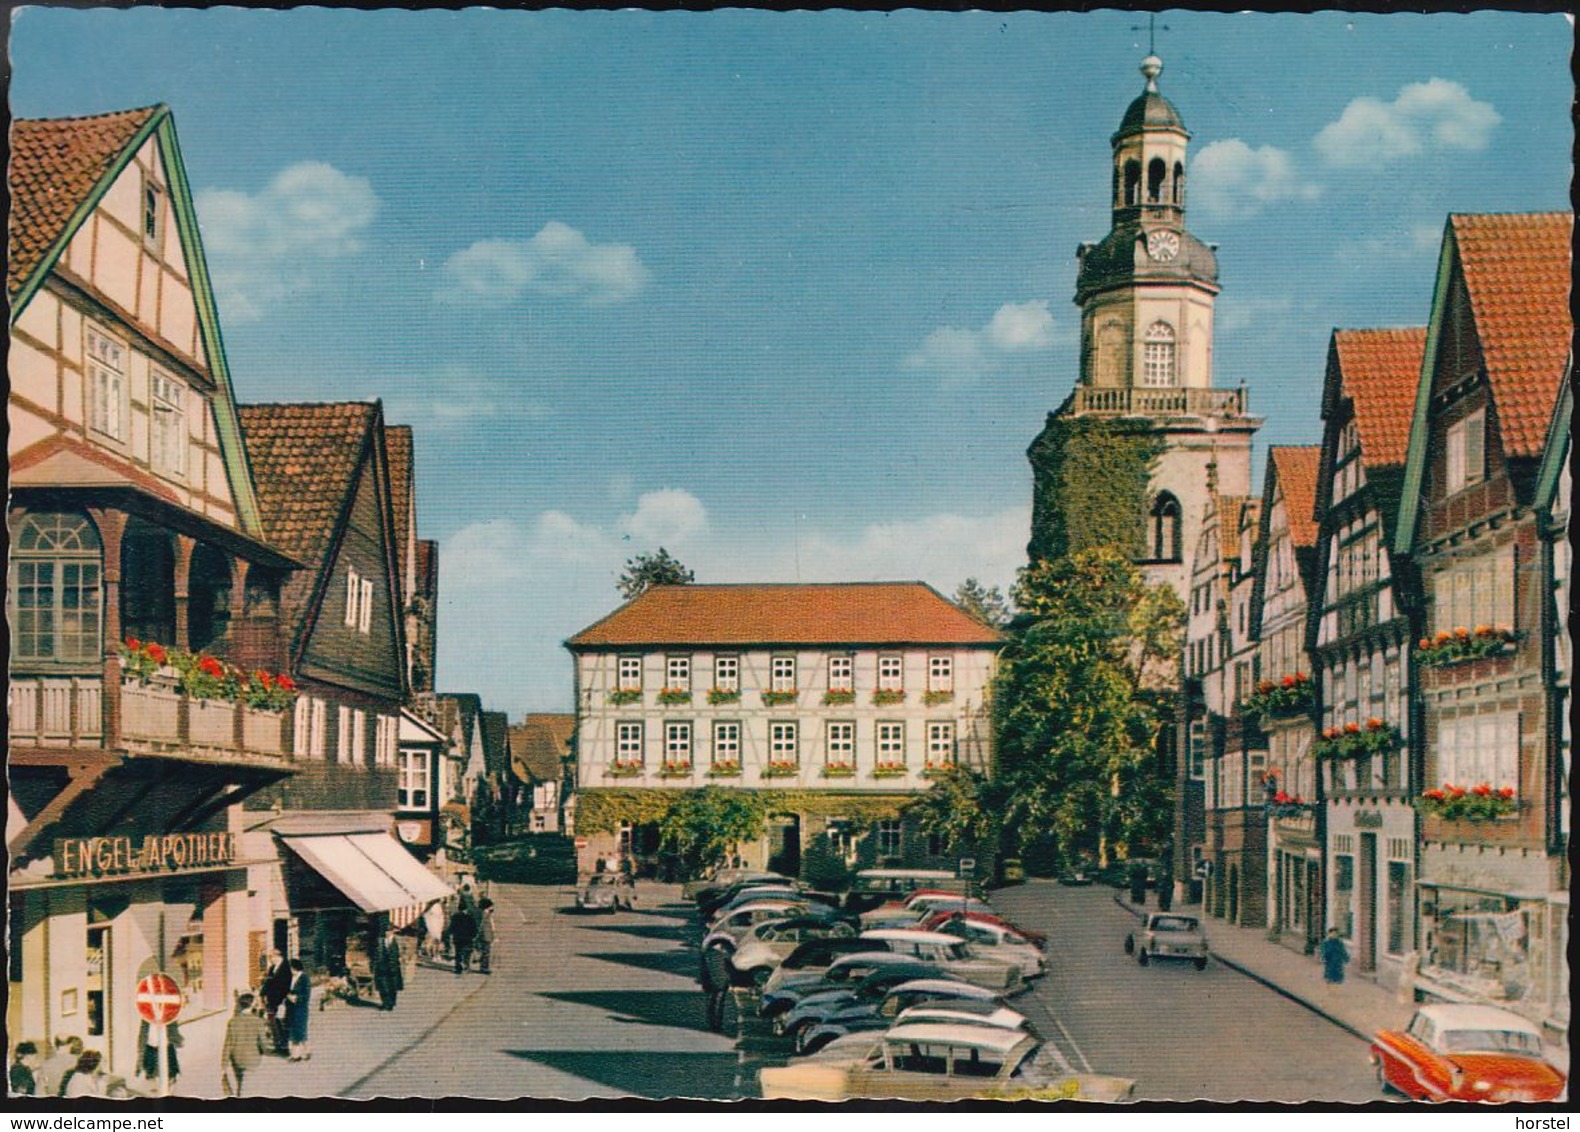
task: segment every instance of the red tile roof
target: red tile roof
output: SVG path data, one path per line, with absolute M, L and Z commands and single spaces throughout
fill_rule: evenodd
M 1450 218 L 1495 404 L 1505 452 L 1512 457 L 1535 457 L 1541 452 L 1573 334 L 1569 303 L 1573 217 L 1569 213 L 1454 215 Z
M 517 778 L 524 782 L 538 782 L 559 781 L 563 774 L 562 760 L 570 756 L 570 744 L 575 728 L 574 714 L 534 713 L 526 716 L 523 723 L 511 726 L 509 732 L 512 759 Z
M 1270 449 L 1270 459 L 1276 471 L 1278 483 L 1283 493 L 1286 513 L 1293 543 L 1298 549 L 1315 546 L 1318 533 L 1318 525 L 1314 517 L 1317 479 L 1319 472 L 1321 449 L 1319 445 L 1307 446 L 1275 446 Z
M 1001 636 L 958 608 L 929 586 L 919 582 L 886 583 L 701 585 L 656 586 L 565 642 L 572 650 L 619 646 L 696 645 L 783 645 L 878 644 L 995 645 Z
M 240 405 L 239 414 L 253 472 L 263 525 L 269 540 L 315 569 L 322 564 L 353 485 L 360 455 L 378 411 L 374 404 L 352 403 Z
M 1427 331 L 1425 327 L 1334 331 L 1334 343 L 1339 361 L 1343 394 L 1352 398 L 1364 465 L 1369 471 L 1390 467 L 1401 467 L 1405 463 Z
M 1220 563 L 1225 567 L 1240 557 L 1240 529 L 1243 510 L 1249 506 L 1256 506 L 1259 502 L 1245 496 L 1219 495 L 1216 501 Z
M 152 106 L 89 117 L 54 119 L 17 119 L 11 124 L 8 181 L 11 200 L 7 274 L 8 294 L 15 295 L 65 231 L 68 221 L 141 129 L 165 107 Z

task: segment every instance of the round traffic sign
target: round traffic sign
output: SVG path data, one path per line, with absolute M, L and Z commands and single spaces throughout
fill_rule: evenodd
M 156 972 L 146 976 L 137 983 L 135 998 L 136 1009 L 142 1019 L 152 1024 L 163 1025 L 177 1020 L 184 1002 L 184 996 L 175 981 L 168 975 Z

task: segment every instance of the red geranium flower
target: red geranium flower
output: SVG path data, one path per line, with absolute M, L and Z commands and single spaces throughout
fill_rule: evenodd
M 1444 790 L 1440 788 L 1433 788 L 1425 792 L 1425 797 L 1439 801 L 1444 800 L 1446 796 Z
M 1483 783 L 1472 788 L 1472 793 L 1480 797 L 1486 797 L 1491 795 L 1492 791 L 1490 785 Z
M 294 692 L 298 689 L 291 677 L 285 674 L 281 674 L 276 677 L 276 682 L 277 686 L 286 691 Z
M 167 655 L 163 647 L 156 643 L 149 643 L 146 647 L 145 651 L 147 656 L 158 664 L 163 665 L 167 662 Z
M 1464 627 L 1457 627 L 1454 631 L 1454 637 L 1461 639 L 1467 639 L 1471 636 L 1469 630 Z
M 203 656 L 199 663 L 199 668 L 204 674 L 216 678 L 221 678 L 224 673 L 223 667 L 218 660 L 210 656 Z
M 1431 647 L 1432 643 L 1430 639 L 1424 637 L 1419 640 L 1418 645 L 1420 649 L 1428 649 Z
M 1286 688 L 1293 687 L 1295 683 L 1295 678 L 1290 675 L 1285 675 L 1281 682 L 1282 686 Z
M 1376 717 L 1370 717 L 1366 722 L 1366 729 L 1373 731 L 1381 730 L 1385 726 L 1383 721 Z
M 127 637 L 125 643 L 126 647 L 129 651 L 136 652 L 140 650 L 142 643 L 135 638 Z
M 1498 792 L 1498 797 L 1506 799 L 1512 799 L 1515 795 L 1515 790 L 1511 787 L 1503 787 Z
M 1456 786 L 1450 786 L 1448 789 L 1449 794 L 1456 799 L 1465 796 L 1466 792 L 1464 788 Z
M 272 686 L 273 681 L 270 675 L 266 672 L 262 670 L 256 670 L 253 677 L 266 689 Z
M 1343 729 L 1346 734 L 1358 734 L 1360 731 L 1360 725 L 1352 721 L 1345 724 Z
M 1305 674 L 1297 671 L 1294 676 L 1295 682 L 1305 682 L 1307 678 Z
M 1275 794 L 1274 801 L 1279 804 L 1288 804 L 1291 800 L 1289 795 L 1283 791 L 1279 791 Z

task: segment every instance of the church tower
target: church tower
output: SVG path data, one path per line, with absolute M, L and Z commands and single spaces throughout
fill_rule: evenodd
M 1170 583 L 1186 602 L 1195 543 L 1210 495 L 1249 495 L 1251 475 L 1250 442 L 1261 421 L 1247 415 L 1246 389 L 1215 389 L 1212 375 L 1214 302 L 1220 289 L 1215 248 L 1197 239 L 1185 226 L 1188 131 L 1176 107 L 1157 89 L 1163 61 L 1151 54 L 1140 65 L 1146 88 L 1128 107 L 1112 139 L 1111 231 L 1098 243 L 1079 246 L 1075 301 L 1082 313 L 1080 370 L 1075 388 L 1028 450 L 1034 473 L 1033 560 L 1100 540 L 1098 535 L 1082 538 L 1083 512 L 1093 512 L 1087 492 L 1074 490 L 1068 470 L 1079 462 L 1069 450 L 1093 434 L 1080 423 L 1108 422 L 1109 431 L 1151 440 L 1157 454 L 1143 498 L 1126 498 L 1121 509 L 1139 509 L 1139 514 L 1116 517 L 1123 529 L 1145 536 L 1128 538 L 1150 581 Z

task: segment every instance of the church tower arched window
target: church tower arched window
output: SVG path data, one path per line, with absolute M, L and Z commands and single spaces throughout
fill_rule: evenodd
M 1171 387 L 1176 384 L 1175 363 L 1175 333 L 1173 327 L 1159 319 L 1148 328 L 1143 346 L 1143 385 L 1149 387 Z
M 1184 201 L 1184 188 L 1185 172 L 1183 163 L 1176 162 L 1174 166 L 1173 179 L 1173 190 L 1172 195 L 1174 204 L 1183 207 Z
M 1167 174 L 1167 165 L 1161 158 L 1153 158 L 1149 164 L 1148 175 L 1147 198 L 1149 203 L 1157 203 L 1163 201 L 1163 189 Z
M 1151 545 L 1151 555 L 1154 560 L 1176 562 L 1181 559 L 1181 507 L 1175 496 L 1168 492 L 1162 492 L 1154 500 L 1150 513 Z
M 1137 160 L 1130 160 L 1125 163 L 1124 172 L 1124 186 L 1125 190 L 1124 201 L 1125 205 L 1137 205 L 1141 203 L 1140 198 L 1141 166 Z

